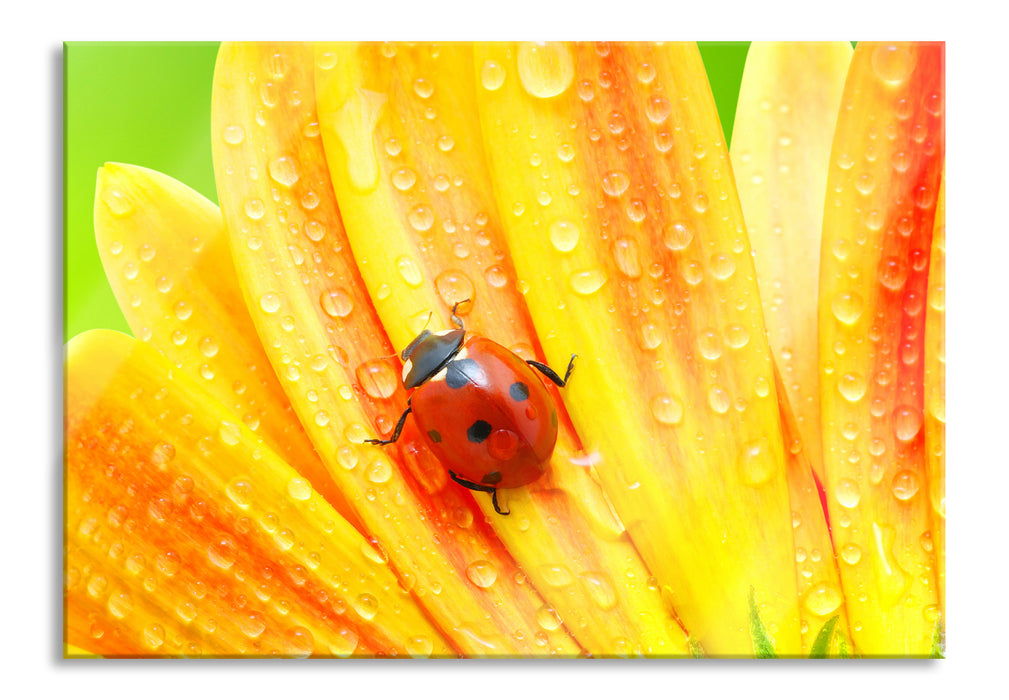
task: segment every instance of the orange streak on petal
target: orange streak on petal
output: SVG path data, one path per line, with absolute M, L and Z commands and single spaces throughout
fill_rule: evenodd
M 938 606 L 935 565 L 929 533 L 925 440 L 923 431 L 926 298 L 930 248 L 944 157 L 944 47 L 940 44 L 894 44 L 860 43 L 855 50 L 839 116 L 828 180 L 821 255 L 819 316 L 821 412 L 826 483 L 835 546 L 852 554 L 840 566 L 856 648 L 862 655 L 928 655 Z
M 316 55 L 308 44 L 224 44 L 219 56 L 214 85 L 213 145 L 221 206 L 253 319 L 293 405 L 330 472 L 400 576 L 402 585 L 413 593 L 458 650 L 468 655 L 576 655 L 581 651 L 562 628 L 541 629 L 536 617 L 543 600 L 522 581 L 515 563 L 496 538 L 471 497 L 455 488 L 422 446 L 411 422 L 394 450 L 362 443 L 367 438 L 390 433 L 407 402 L 398 380 L 398 359 L 382 328 L 352 254 L 336 202 L 320 134 L 333 127 L 334 114 L 316 107 L 314 81 Z M 355 151 L 352 176 L 365 185 L 378 176 L 372 127 L 382 114 L 384 99 L 376 93 L 357 95 L 342 107 L 344 137 Z M 481 588 L 466 575 L 477 562 L 488 562 L 496 573 L 495 585 Z
M 106 273 L 120 306 L 135 335 L 162 353 L 169 361 L 198 380 L 216 398 L 224 403 L 288 462 L 295 466 L 343 515 L 359 526 L 353 511 L 329 475 L 293 411 L 259 341 L 242 296 L 219 209 L 196 192 L 166 175 L 136 166 L 109 163 L 99 170 L 94 213 L 97 243 Z
M 769 355 L 749 248 L 723 139 L 700 57 L 693 45 L 628 44 L 481 44 L 476 48 L 481 122 L 505 233 L 547 358 L 560 365 L 572 350 L 579 352 L 578 376 L 565 391 L 566 405 L 587 451 L 599 455 L 595 467 L 607 495 L 668 600 L 709 654 L 751 655 L 748 600 L 751 585 L 781 654 L 800 651 L 791 530 L 779 419 Z
M 850 636 L 844 598 L 840 581 L 837 561 L 821 499 L 820 487 L 806 452 L 796 417 L 788 401 L 781 374 L 775 365 L 775 379 L 778 392 L 783 434 L 787 450 L 786 464 L 795 548 L 795 562 L 797 590 L 799 596 L 803 655 L 808 656 L 819 632 L 825 623 L 834 616 L 840 616 L 835 628 L 835 637 L 843 640 L 850 650 Z M 836 654 L 838 641 L 833 641 L 831 654 Z
M 365 281 L 377 302 L 376 308 L 398 347 L 405 347 L 425 324 L 433 331 L 445 326 L 453 303 L 469 299 L 459 310 L 468 331 L 494 339 L 529 360 L 543 357 L 512 266 L 484 158 L 476 106 L 472 50 L 468 44 L 430 45 L 319 45 L 316 50 L 321 109 L 345 125 L 323 130 L 323 140 L 351 245 Z M 554 613 L 588 652 L 598 655 L 629 654 L 686 655 L 686 639 L 655 590 L 648 586 L 649 574 L 590 472 L 592 458 L 580 452 L 573 430 L 562 412 L 559 441 L 547 474 L 527 488 L 502 491 L 498 497 L 511 516 L 495 515 L 489 496 L 476 496 L 480 509 L 547 603 L 540 617 L 550 625 Z M 345 109 L 362 95 L 382 95 L 382 116 L 374 124 L 374 179 L 362 187 L 348 161 L 352 153 Z M 566 391 L 551 391 L 558 403 Z
M 385 655 L 453 655 L 451 649 L 365 539 L 295 472 L 221 404 L 143 343 L 111 331 L 89 331 L 68 343 L 66 367 L 67 385 L 65 606 L 68 643 L 106 656 Z
M 933 545 L 937 555 L 939 600 L 941 608 L 945 612 L 945 241 L 945 179 L 940 187 L 930 256 L 925 329 L 925 419 L 924 423 L 927 472 L 931 507 Z

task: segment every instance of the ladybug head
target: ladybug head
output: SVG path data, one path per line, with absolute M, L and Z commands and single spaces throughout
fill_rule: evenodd
M 449 362 L 458 352 L 462 344 L 465 333 L 461 328 L 433 333 L 425 329 L 402 351 L 401 356 L 404 362 L 402 380 L 405 389 L 409 390 L 425 382 Z

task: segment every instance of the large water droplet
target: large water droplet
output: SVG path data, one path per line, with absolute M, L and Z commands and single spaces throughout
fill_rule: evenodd
M 358 382 L 367 394 L 373 398 L 381 399 L 388 398 L 395 392 L 398 382 L 397 373 L 386 358 L 367 361 L 358 366 L 354 373 Z
M 434 213 L 429 207 L 422 205 L 417 205 L 408 213 L 408 220 L 411 226 L 416 230 L 420 232 L 429 230 L 434 225 Z
M 858 320 L 863 311 L 863 302 L 861 297 L 855 292 L 840 292 L 833 297 L 831 304 L 832 312 L 837 320 L 847 325 L 852 325 Z
M 667 425 L 674 425 L 679 423 L 683 417 L 683 404 L 678 398 L 669 394 L 657 394 L 651 401 L 650 405 L 651 411 L 656 420 Z
M 894 44 L 881 44 L 873 50 L 871 61 L 873 70 L 880 79 L 893 86 L 899 85 L 907 79 L 915 66 L 915 57 L 907 48 Z
M 708 393 L 708 399 L 710 407 L 718 414 L 725 414 L 729 409 L 731 405 L 731 401 L 728 392 L 718 384 L 710 386 Z
M 295 501 L 306 501 L 312 496 L 312 488 L 309 482 L 305 479 L 301 477 L 294 477 L 288 481 L 287 488 L 288 496 Z
M 604 611 L 609 611 L 615 608 L 618 601 L 616 590 L 610 577 L 606 573 L 593 571 L 586 571 L 579 574 L 579 578 L 589 598 L 595 606 Z
M 859 486 L 854 480 L 845 478 L 840 480 L 837 485 L 835 492 L 835 497 L 839 504 L 847 508 L 853 508 L 858 505 L 861 497 Z
M 605 283 L 607 278 L 603 272 L 599 270 L 586 270 L 572 273 L 569 278 L 571 288 L 578 294 L 586 296 L 594 293 L 600 289 Z
M 552 221 L 548 228 L 548 232 L 551 243 L 559 252 L 570 252 L 575 248 L 578 242 L 580 234 L 577 224 L 570 220 L 565 218 L 559 218 Z
M 913 471 L 906 469 L 901 469 L 894 475 L 891 486 L 894 497 L 901 501 L 908 501 L 916 495 L 919 489 L 919 478 Z
M 414 171 L 407 167 L 395 170 L 391 177 L 394 187 L 401 191 L 406 191 L 413 187 L 416 182 L 416 175 Z
M 374 132 L 386 102 L 386 95 L 358 88 L 338 110 L 332 119 L 332 126 L 346 152 L 346 168 L 351 183 L 358 191 L 367 192 L 378 186 L 379 168 L 374 145 Z
M 882 259 L 879 264 L 878 269 L 878 278 L 881 284 L 890 290 L 897 291 L 903 287 L 908 277 L 908 268 L 905 261 L 897 257 L 891 256 Z
M 228 535 L 222 535 L 209 544 L 207 550 L 207 555 L 210 562 L 215 566 L 226 571 L 234 564 L 236 555 L 234 542 Z
M 667 225 L 663 230 L 663 240 L 667 248 L 671 250 L 683 250 L 689 245 L 693 238 L 693 233 L 684 223 L 676 222 Z
M 225 142 L 231 145 L 237 145 L 242 143 L 245 137 L 245 132 L 243 127 L 239 125 L 229 125 L 223 129 L 222 137 Z
M 298 181 L 299 177 L 296 163 L 293 158 L 286 156 L 281 156 L 271 161 L 269 165 L 269 171 L 271 178 L 280 184 L 286 187 L 291 187 Z
M 325 291 L 321 294 L 320 303 L 323 310 L 327 315 L 333 318 L 345 318 L 353 311 L 353 299 L 343 288 L 336 289 Z
M 112 215 L 119 218 L 127 216 L 132 213 L 134 209 L 134 205 L 131 199 L 121 191 L 113 188 L 104 188 L 101 195 L 102 200 Z
M 517 65 L 520 82 L 528 94 L 540 98 L 549 98 L 561 94 L 571 85 L 574 75 L 574 62 L 569 48 L 560 42 L 524 42 L 518 47 L 517 58 Z
M 472 302 L 475 298 L 475 290 L 472 282 L 464 272 L 457 270 L 448 270 L 438 275 L 435 281 L 435 286 L 438 293 L 443 302 L 450 307 L 457 302 L 468 299 Z
M 423 275 L 419 266 L 413 259 L 406 256 L 402 256 L 396 262 L 397 269 L 405 282 L 412 287 L 419 287 L 423 281 Z
M 497 572 L 494 566 L 491 562 L 484 560 L 473 561 L 467 568 L 466 571 L 467 578 L 475 585 L 480 588 L 488 588 L 494 584 L 497 579 Z
M 485 89 L 492 91 L 499 89 L 503 83 L 506 77 L 506 70 L 499 64 L 491 60 L 486 60 L 481 69 L 481 83 Z
M 838 609 L 843 601 L 841 593 L 831 585 L 824 582 L 813 586 L 806 594 L 803 601 L 805 608 L 815 615 L 826 617 Z
M 603 190 L 606 194 L 614 197 L 619 196 L 628 189 L 630 182 L 629 176 L 624 171 L 610 171 L 603 175 L 601 182 Z
M 263 311 L 269 314 L 276 313 L 281 308 L 281 299 L 279 295 L 272 292 L 264 293 L 260 298 L 260 305 Z
M 223 443 L 230 445 L 237 445 L 241 438 L 241 430 L 238 424 L 232 423 L 228 421 L 222 421 L 219 427 L 219 436 Z
M 917 435 L 921 428 L 922 424 L 922 413 L 915 407 L 906 405 L 896 406 L 893 412 L 892 417 L 894 432 L 898 440 L 905 441 L 910 441 Z
M 864 377 L 860 374 L 856 372 L 852 372 L 843 374 L 838 380 L 838 389 L 844 398 L 852 402 L 857 402 L 865 395 L 867 388 L 867 383 Z

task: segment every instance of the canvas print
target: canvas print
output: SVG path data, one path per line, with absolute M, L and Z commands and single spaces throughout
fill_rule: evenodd
M 65 45 L 66 286 L 63 649 L 67 657 L 796 658 L 943 657 L 945 650 L 944 391 L 945 149 L 944 44 L 851 42 L 720 44 L 549 42 L 114 44 Z

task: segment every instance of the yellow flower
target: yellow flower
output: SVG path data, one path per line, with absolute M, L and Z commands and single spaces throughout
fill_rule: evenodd
M 212 143 L 220 209 L 168 177 L 136 166 L 108 164 L 99 171 L 94 219 L 103 264 L 135 337 L 95 330 L 72 339 L 67 349 L 66 643 L 100 655 L 543 656 L 836 655 L 929 655 L 943 608 L 943 108 L 942 45 L 753 45 L 748 59 L 730 158 L 699 55 L 693 44 L 547 44 L 224 44 L 220 51 L 213 86 Z M 466 328 L 558 369 L 579 355 L 570 383 L 553 395 L 561 408 L 558 445 L 542 480 L 498 495 L 509 516 L 497 515 L 488 497 L 454 485 L 409 418 L 396 445 L 372 446 L 365 439 L 390 436 L 407 403 L 397 354 L 425 327 L 448 328 L 448 310 L 463 299 Z

